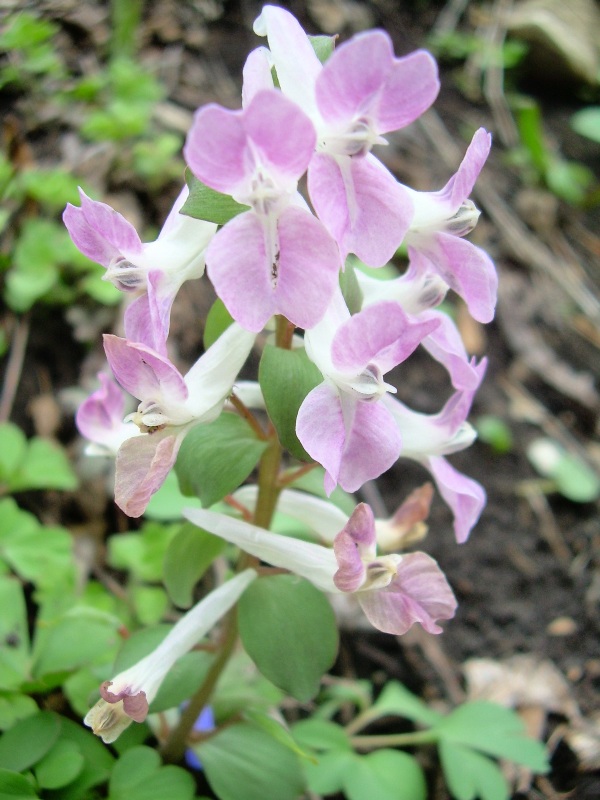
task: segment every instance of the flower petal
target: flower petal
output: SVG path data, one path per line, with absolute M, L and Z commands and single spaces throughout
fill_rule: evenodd
M 420 321 L 409 319 L 399 304 L 393 301 L 384 301 L 368 306 L 353 316 L 339 327 L 332 342 L 332 361 L 335 368 L 341 371 L 360 373 L 371 363 L 375 363 L 384 374 L 408 358 L 426 336 L 434 331 L 439 323 L 436 318 Z
M 175 404 L 182 403 L 187 399 L 188 393 L 185 381 L 177 369 L 169 360 L 142 344 L 138 344 L 110 334 L 105 334 L 103 338 L 106 355 L 116 379 L 129 393 L 143 401 L 152 400 Z
M 366 575 L 365 559 L 374 557 L 376 540 L 375 531 L 375 522 L 372 510 L 366 503 L 360 503 L 354 510 L 343 529 L 338 533 L 333 543 L 333 549 L 338 565 L 338 569 L 333 578 L 336 587 L 343 592 L 356 592 L 364 582 Z
M 494 264 L 486 252 L 466 240 L 450 234 L 438 232 L 431 239 L 427 246 L 422 248 L 424 253 L 430 260 L 432 265 L 453 290 L 464 299 L 473 318 L 482 323 L 490 322 L 494 316 L 497 294 L 498 279 Z M 412 248 L 409 246 L 409 255 L 412 259 Z
M 362 592 L 358 592 L 356 596 L 368 619 L 378 630 L 397 635 L 404 635 L 413 624 L 419 622 L 428 633 L 441 633 L 442 629 L 435 623 L 439 620 L 451 619 L 454 615 L 457 605 L 454 595 L 443 573 L 433 559 L 424 553 L 418 552 L 404 555 L 397 569 L 397 574 L 389 585 L 381 589 Z
M 175 461 L 187 428 L 175 430 L 169 428 L 152 433 L 137 436 L 124 442 L 118 452 L 116 462 L 115 487 L 115 502 L 129 517 L 139 517 L 144 513 L 151 497 L 162 485 Z
M 486 493 L 480 484 L 459 472 L 443 457 L 436 456 L 427 458 L 423 462 L 430 471 L 442 496 L 454 514 L 454 530 L 457 543 L 463 543 L 468 539 L 470 532 L 477 522 L 485 505 L 486 499 Z
M 465 200 L 469 198 L 478 177 L 488 157 L 491 147 L 491 134 L 483 128 L 479 128 L 475 133 L 460 165 L 456 173 L 448 182 L 444 188 L 435 194 L 448 205 L 452 213 L 457 210 Z
M 80 187 L 81 207 L 79 208 L 67 203 L 63 216 L 63 220 L 74 243 L 83 254 L 107 268 L 111 261 L 118 256 L 133 255 L 142 251 L 142 244 L 134 227 L 120 214 L 106 204 L 90 199 Z
M 409 227 L 412 215 L 412 202 L 407 192 L 371 154 L 364 157 L 334 157 L 325 153 L 316 153 L 310 163 L 308 173 L 308 186 L 311 200 L 319 217 L 338 243 L 344 259 L 349 252 L 354 253 L 369 266 L 381 267 L 391 259 Z
M 232 194 L 244 181 L 247 171 L 247 137 L 243 123 L 242 112 L 234 112 L 213 103 L 200 108 L 195 114 L 192 126 L 188 134 L 184 148 L 184 157 L 191 170 L 197 178 L 215 190 L 227 194 Z

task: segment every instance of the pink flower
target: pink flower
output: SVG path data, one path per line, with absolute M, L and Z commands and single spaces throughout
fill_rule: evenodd
M 181 285 L 187 280 L 202 276 L 204 269 L 204 251 L 217 228 L 214 224 L 190 218 L 179 213 L 188 195 L 188 190 L 185 186 L 177 199 L 156 241 L 143 244 L 133 226 L 120 214 L 106 204 L 90 199 L 80 188 L 81 206 L 67 205 L 63 215 L 64 222 L 74 243 L 84 255 L 107 268 L 105 277 L 123 292 L 143 292 L 128 308 L 125 314 L 125 331 L 127 339 L 145 344 L 165 355 L 172 303 Z
M 481 127 L 474 135 L 458 171 L 440 192 L 417 192 L 410 190 L 415 210 L 415 214 L 406 237 L 410 260 L 418 263 L 420 269 L 432 271 L 441 276 L 445 282 L 465 300 L 472 316 L 482 323 L 490 322 L 494 315 L 497 291 L 497 275 L 493 264 L 486 252 L 460 237 L 467 235 L 475 226 L 480 213 L 468 198 L 490 151 L 491 135 Z
M 317 130 L 317 151 L 309 164 L 308 187 L 312 203 L 320 218 L 339 244 L 343 256 L 352 251 L 370 266 L 381 267 L 390 260 L 409 227 L 413 211 L 409 194 L 370 152 L 373 144 L 387 144 L 382 135 L 410 124 L 431 105 L 438 93 L 439 85 L 435 60 L 426 51 L 418 51 L 404 58 L 395 59 L 390 37 L 382 31 L 361 33 L 339 47 L 322 67 L 298 21 L 288 12 L 273 6 L 265 6 L 254 27 L 258 35 L 267 35 L 281 90 L 299 105 L 311 118 Z
M 133 437 L 123 442 L 117 452 L 115 484 L 115 501 L 128 516 L 137 517 L 144 512 L 152 494 L 159 489 L 173 465 L 184 437 L 194 425 L 211 422 L 218 417 L 235 380 L 253 345 L 254 336 L 233 323 L 198 360 L 184 377 L 166 357 L 142 344 L 134 343 L 113 335 L 104 335 L 105 352 L 116 379 L 129 393 L 141 401 L 137 411 L 128 417 L 138 426 L 143 435 Z
M 86 452 L 91 455 L 115 455 L 123 443 L 128 439 L 139 434 L 139 429 L 134 425 L 124 421 L 126 401 L 124 394 L 108 374 L 101 372 L 97 374 L 101 386 L 86 399 L 79 407 L 76 414 L 76 424 L 80 433 L 93 444 L 86 447 Z
M 183 515 L 191 522 L 268 563 L 291 571 L 307 579 L 323 591 L 333 593 L 350 593 L 354 595 L 371 623 L 380 631 L 402 635 L 417 621 L 430 633 L 440 633 L 441 629 L 435 622 L 453 617 L 456 607 L 456 601 L 445 577 L 434 560 L 423 553 L 396 554 L 377 557 L 375 550 L 375 525 L 371 508 L 360 503 L 334 540 L 333 549 L 292 537 L 269 532 L 257 526 L 210 511 L 186 508 Z
M 413 411 L 396 399 L 391 397 L 385 399 L 386 406 L 392 415 L 402 438 L 403 445 L 401 455 L 420 462 L 430 471 L 442 496 L 453 512 L 455 537 L 459 543 L 463 543 L 478 520 L 485 504 L 486 496 L 484 490 L 480 484 L 457 471 L 443 456 L 457 452 L 471 445 L 476 437 L 475 431 L 466 420 L 469 413 L 474 395 L 484 375 L 487 364 L 485 358 L 477 365 L 472 365 L 478 380 L 471 388 L 455 392 L 439 414 L 427 415 Z
M 412 321 L 395 302 L 380 302 L 351 317 L 338 289 L 324 319 L 304 335 L 307 354 L 323 374 L 325 381 L 310 392 L 300 407 L 296 427 L 297 435 L 307 452 L 326 468 L 325 487 L 328 494 L 339 484 L 347 491 L 356 491 L 363 483 L 380 475 L 396 461 L 401 452 L 401 435 L 387 407 L 378 401 L 385 393 L 396 389 L 383 381 L 383 375 L 408 357 L 428 333 L 436 328 L 438 321 Z
M 336 286 L 341 262 L 338 248 L 319 220 L 311 214 L 297 191 L 297 181 L 306 170 L 315 145 L 315 133 L 311 121 L 295 104 L 273 89 L 254 93 L 244 111 L 233 112 L 214 105 L 203 107 L 197 112 L 184 150 L 187 161 L 196 177 L 215 190 L 230 195 L 250 209 L 232 219 L 218 232 L 207 251 L 207 270 L 218 294 L 234 318 L 248 330 L 259 332 L 273 314 L 283 314 L 296 325 L 306 328 L 315 325 L 323 314 Z

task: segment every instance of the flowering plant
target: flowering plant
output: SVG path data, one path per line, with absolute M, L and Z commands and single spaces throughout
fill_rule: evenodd
M 355 599 L 373 628 L 399 636 L 416 624 L 436 635 L 456 611 L 456 598 L 438 563 L 413 545 L 424 537 L 433 489 L 429 483 L 406 498 L 390 520 L 376 519 L 370 507 L 347 496 L 387 471 L 403 456 L 423 464 L 453 514 L 456 541 L 465 543 L 485 504 L 484 488 L 452 466 L 445 457 L 472 444 L 476 434 L 466 419 L 487 363 L 469 358 L 453 320 L 438 308 L 450 289 L 462 297 L 474 319 L 487 323 L 493 318 L 497 285 L 495 269 L 487 253 L 465 239 L 480 215 L 469 196 L 490 150 L 490 134 L 477 129 L 456 173 L 440 191 L 420 192 L 400 183 L 376 156 L 387 135 L 415 121 L 434 102 L 439 88 L 436 61 L 424 50 L 397 59 L 388 35 L 380 30 L 362 33 L 333 49 L 333 39 L 311 39 L 285 9 L 266 5 L 254 27 L 268 42 L 249 54 L 244 69 L 241 111 L 210 104 L 197 111 L 185 145 L 188 179 L 157 241 L 144 245 L 131 225 L 114 210 L 81 194 L 81 207 L 68 206 L 63 218 L 75 244 L 106 268 L 106 278 L 133 299 L 125 313 L 124 337 L 104 335 L 106 358 L 120 389 L 107 374 L 100 375 L 101 387 L 78 409 L 78 429 L 100 451 L 116 456 L 115 501 L 128 516 L 140 517 L 174 466 L 184 493 L 198 495 L 203 508 L 186 508 L 183 516 L 193 525 L 187 558 L 204 546 L 214 561 L 227 542 L 238 547 L 234 573 L 184 615 L 156 651 L 101 685 L 101 698 L 85 721 L 109 743 L 131 722 L 145 720 L 162 681 L 173 664 L 220 621 L 222 632 L 209 673 L 184 708 L 155 729 L 165 756 L 177 760 L 192 742 L 218 795 L 229 798 L 222 772 L 214 769 L 214 742 L 237 738 L 251 717 L 218 719 L 209 734 L 192 731 L 199 713 L 210 703 L 219 675 L 234 651 L 238 635 L 261 675 L 303 703 L 314 696 L 337 651 L 337 626 L 325 594 Z M 185 281 L 209 279 L 218 297 L 206 324 L 206 350 L 184 376 L 170 359 L 168 335 L 172 302 Z M 421 347 L 446 369 L 454 393 L 436 415 L 422 414 L 401 402 L 385 376 Z M 404 242 L 409 262 L 402 275 L 378 280 L 372 271 L 386 266 Z M 257 381 L 242 381 L 239 374 L 253 350 L 261 355 Z M 280 719 L 276 735 L 264 720 L 262 729 L 293 752 Z M 123 389 L 139 401 L 137 410 L 125 417 Z M 202 570 L 185 570 L 191 591 Z

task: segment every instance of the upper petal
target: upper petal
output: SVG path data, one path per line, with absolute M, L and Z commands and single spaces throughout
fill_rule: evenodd
M 141 400 L 161 400 L 175 404 L 182 403 L 187 399 L 188 393 L 185 381 L 177 369 L 169 360 L 142 344 L 133 343 L 115 335 L 104 334 L 104 346 L 108 361 L 117 380 L 129 393 Z
M 258 35 L 267 36 L 279 83 L 285 95 L 292 99 L 313 119 L 318 119 L 318 114 L 315 96 L 315 81 L 322 68 L 321 64 L 305 32 L 292 14 L 282 8 L 266 5 L 254 24 L 254 30 Z
M 391 301 L 383 301 L 366 308 L 354 315 L 340 327 L 334 337 L 332 345 L 332 362 L 337 370 L 359 373 L 372 363 L 376 364 L 384 374 L 405 360 L 428 334 L 432 333 L 439 324 L 436 319 L 420 321 L 409 319 L 397 302 Z
M 456 211 L 470 195 L 488 156 L 491 148 L 491 134 L 483 128 L 479 128 L 475 133 L 460 165 L 457 171 L 442 190 L 435 194 L 445 202 L 452 211 Z
M 68 203 L 63 214 L 63 220 L 74 243 L 83 254 L 105 267 L 116 257 L 127 254 L 133 255 L 142 251 L 142 244 L 134 227 L 120 214 L 106 204 L 90 199 L 80 187 L 81 205 L 80 209 Z
M 338 565 L 338 569 L 333 578 L 336 587 L 342 592 L 356 592 L 364 582 L 366 572 L 365 559 L 375 557 L 375 523 L 372 510 L 366 503 L 360 503 L 354 510 L 343 529 L 336 536 L 333 543 L 333 549 Z
M 184 157 L 196 177 L 215 190 L 227 194 L 233 194 L 244 180 L 248 170 L 247 136 L 245 131 L 241 111 L 233 112 L 213 103 L 200 108 L 195 114 L 192 126 L 188 134 L 184 148 Z
M 336 158 L 325 153 L 316 153 L 310 162 L 308 174 L 308 186 L 311 200 L 318 215 L 339 245 L 343 258 L 351 251 L 369 266 L 381 267 L 391 259 L 408 229 L 412 215 L 412 203 L 407 192 L 373 156 L 351 158 L 346 156 Z

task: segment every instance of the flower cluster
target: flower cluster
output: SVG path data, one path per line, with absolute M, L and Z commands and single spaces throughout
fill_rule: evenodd
M 108 364 L 121 387 L 140 402 L 136 411 L 124 418 L 124 396 L 106 375 L 100 375 L 101 387 L 82 405 L 76 417 L 80 431 L 97 446 L 116 455 L 115 501 L 129 516 L 140 516 L 175 462 L 182 440 L 194 426 L 216 421 L 226 404 L 258 334 L 278 315 L 299 331 L 294 340 L 323 378 L 306 393 L 297 413 L 294 433 L 305 453 L 324 468 L 324 490 L 329 496 L 337 485 L 351 493 L 389 469 L 402 456 L 419 461 L 429 472 L 453 514 L 456 540 L 465 542 L 486 501 L 481 485 L 457 471 L 445 457 L 470 445 L 476 436 L 466 419 L 487 363 L 469 358 L 453 320 L 437 308 L 450 288 L 461 296 L 474 319 L 485 323 L 493 318 L 497 285 L 495 269 L 487 253 L 464 239 L 480 216 L 469 196 L 490 150 L 491 136 L 477 129 L 456 174 L 439 191 L 419 192 L 398 182 L 375 154 L 387 134 L 409 125 L 431 106 L 439 90 L 436 62 L 425 50 L 396 58 L 389 36 L 380 30 L 360 33 L 323 56 L 292 15 L 281 7 L 265 6 L 254 28 L 267 42 L 249 54 L 243 72 L 242 109 L 236 112 L 211 103 L 197 111 L 183 151 L 194 181 L 237 202 L 237 212 L 221 226 L 189 216 L 188 189 L 184 188 L 156 241 L 146 244 L 119 213 L 81 193 L 81 207 L 68 206 L 63 217 L 73 240 L 82 252 L 106 267 L 106 278 L 133 298 L 124 315 L 124 337 L 104 335 Z M 424 553 L 376 554 L 395 527 L 414 532 L 427 518 L 431 488 L 404 503 L 394 522 L 375 521 L 370 507 L 359 503 L 349 519 L 327 501 L 289 489 L 280 494 L 279 507 L 307 522 L 315 541 L 302 541 L 214 511 L 188 511 L 189 520 L 267 563 L 300 574 L 325 591 L 354 594 L 373 625 L 383 631 L 402 634 L 416 621 L 433 634 L 441 630 L 436 622 L 452 617 L 457 603 L 437 563 Z M 184 281 L 202 278 L 204 271 L 233 321 L 184 376 L 168 357 L 168 335 L 172 302 Z M 437 415 L 418 413 L 398 400 L 384 376 L 404 362 L 420 345 L 447 370 L 454 393 Z M 360 269 L 385 266 L 404 242 L 409 264 L 401 276 L 380 281 Z M 358 262 L 352 303 L 339 279 Z M 244 502 L 251 516 L 258 491 L 247 485 Z M 265 407 L 258 385 L 253 385 L 251 408 Z M 396 547 L 405 548 L 411 536 L 398 536 Z M 106 690 L 103 695 L 110 704 L 120 693 Z

